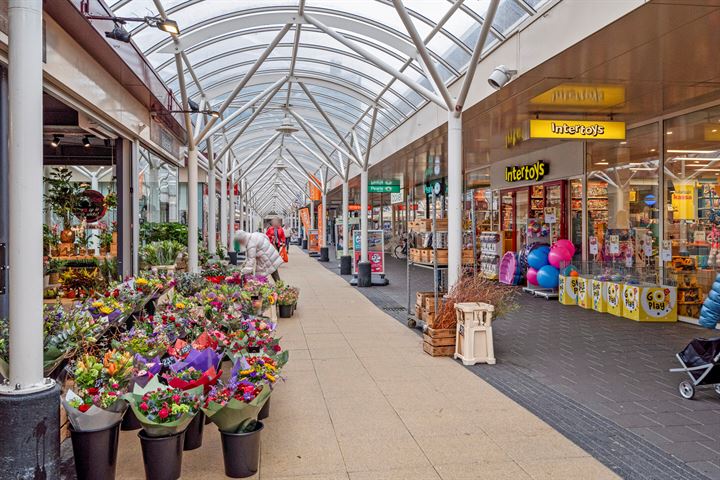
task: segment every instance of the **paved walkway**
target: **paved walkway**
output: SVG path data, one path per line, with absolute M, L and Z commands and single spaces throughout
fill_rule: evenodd
M 293 248 L 289 264 L 280 269 L 283 279 L 301 288 L 300 305 L 293 319 L 281 320 L 280 331 L 285 347 L 291 350 L 291 359 L 286 370 L 287 381 L 279 386 L 273 396 L 271 414 L 263 442 L 260 479 L 364 480 L 403 479 L 421 480 L 430 479 L 597 479 L 617 477 L 587 453 L 466 369 L 448 358 L 433 358 L 423 353 L 419 337 L 375 306 L 356 290 L 298 250 Z M 209 478 L 210 470 L 205 462 L 204 478 Z
M 686 324 L 643 324 L 521 294 L 519 310 L 495 323 L 495 348 L 498 364 L 492 368 L 476 366 L 469 369 L 547 422 L 625 478 L 673 479 L 678 477 L 720 479 L 720 398 L 711 390 L 700 391 L 694 401 L 682 400 L 677 393 L 677 383 L 684 377 L 667 371 L 677 365 L 674 355 L 694 337 L 712 336 L 713 332 Z M 400 307 L 405 305 L 405 262 L 386 257 L 386 271 L 391 282 L 389 287 L 358 290 L 373 302 L 404 323 L 407 313 Z M 411 290 L 425 290 L 432 279 L 431 272 L 419 269 L 411 275 Z M 326 264 L 333 272 L 338 269 Z

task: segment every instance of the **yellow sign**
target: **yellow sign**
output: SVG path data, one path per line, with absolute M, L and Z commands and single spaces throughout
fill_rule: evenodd
M 673 210 L 673 220 L 695 220 L 695 181 L 674 181 L 674 190 L 671 197 L 671 203 Z
M 578 295 L 578 277 L 559 275 L 558 295 L 558 299 L 561 304 L 568 305 L 577 305 Z
M 603 121 L 554 120 L 546 120 L 532 119 L 530 122 L 530 138 L 539 138 L 572 139 L 603 140 L 607 140 L 611 139 L 620 140 L 625 139 L 626 129 L 625 122 Z
M 677 321 L 677 292 L 676 287 L 658 286 L 652 286 L 624 285 L 623 298 L 623 315 L 629 319 L 642 322 L 673 322 Z
M 716 124 L 706 124 L 704 127 L 704 141 L 720 141 L 720 123 Z
M 605 282 L 607 286 L 607 301 L 606 312 L 621 317 L 623 314 L 623 297 L 622 293 L 624 284 L 616 282 Z
M 592 279 L 590 282 L 590 286 L 592 302 L 592 309 L 599 312 L 603 313 L 607 312 L 607 300 L 608 296 L 607 283 L 600 280 Z
M 577 84 L 561 84 L 531 99 L 530 104 L 561 106 L 572 107 L 605 107 L 619 105 L 625 103 L 625 87 L 620 85 L 599 85 Z
M 593 281 L 589 278 L 583 277 L 578 277 L 578 281 L 577 285 L 578 289 L 577 298 L 577 304 L 581 307 L 587 309 L 592 309 L 591 282 Z

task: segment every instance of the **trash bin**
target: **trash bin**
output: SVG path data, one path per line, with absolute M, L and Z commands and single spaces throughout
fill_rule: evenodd
M 479 363 L 495 364 L 492 330 L 492 318 L 494 311 L 494 306 L 483 303 L 459 303 L 455 305 L 457 322 L 456 331 L 456 346 L 454 358 L 462 360 L 464 365 L 472 365 Z

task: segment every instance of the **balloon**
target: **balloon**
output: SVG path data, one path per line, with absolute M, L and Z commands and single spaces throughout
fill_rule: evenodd
M 571 257 L 575 255 L 576 249 L 573 243 L 570 241 L 566 239 L 560 239 L 555 242 L 555 245 L 564 248 L 569 252 Z
M 528 270 L 526 275 L 528 283 L 532 285 L 538 285 L 537 281 L 537 277 L 538 271 L 534 268 L 530 267 Z
M 540 287 L 547 288 L 556 288 L 559 283 L 559 273 L 558 269 L 550 265 L 546 265 L 538 270 L 537 275 L 537 280 Z
M 548 255 L 549 249 L 546 247 L 540 247 L 533 250 L 528 254 L 527 259 L 529 265 L 537 270 L 544 266 L 548 264 Z
M 548 257 L 548 263 L 554 267 L 558 269 L 566 265 L 571 261 L 572 257 L 571 253 L 565 248 L 557 245 L 554 245 L 550 250 Z
M 577 272 L 577 268 L 575 266 L 571 265 L 570 265 L 566 267 L 561 271 L 562 275 L 566 276 L 570 276 L 572 273 L 573 272 Z
M 579 272 L 577 270 L 573 270 L 570 272 L 570 276 L 574 278 L 575 277 L 579 277 Z

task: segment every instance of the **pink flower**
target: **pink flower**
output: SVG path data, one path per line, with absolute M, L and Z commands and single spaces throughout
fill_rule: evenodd
M 89 410 L 90 406 L 91 405 L 85 404 L 83 404 L 78 407 L 78 410 L 83 413 Z
M 169 414 L 169 410 L 167 408 L 163 408 L 158 412 L 158 416 L 162 419 L 163 419 L 167 418 Z
M 146 411 L 148 410 L 148 406 L 146 402 L 142 402 L 139 406 L 139 407 L 142 411 Z

